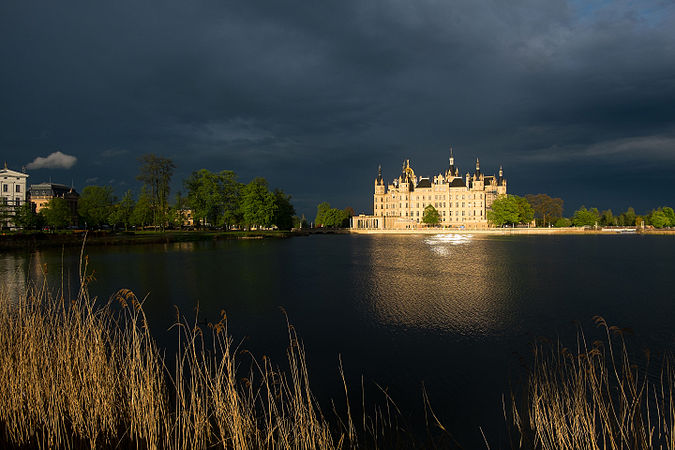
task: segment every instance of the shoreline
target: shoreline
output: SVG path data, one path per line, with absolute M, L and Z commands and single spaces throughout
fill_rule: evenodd
M 598 230 L 571 227 L 567 228 L 503 228 L 481 229 L 461 229 L 439 228 L 416 229 L 402 230 L 380 230 L 350 229 L 350 234 L 379 235 L 412 235 L 463 234 L 486 235 L 670 235 L 675 236 L 675 230 L 638 230 L 630 231 L 606 229 L 596 229 Z

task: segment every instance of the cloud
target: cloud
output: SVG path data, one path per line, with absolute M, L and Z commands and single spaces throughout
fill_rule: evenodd
M 592 158 L 603 159 L 621 158 L 621 160 L 652 160 L 675 161 L 675 137 L 658 135 L 652 136 L 641 136 L 603 141 L 583 146 L 555 146 L 543 149 L 533 154 L 522 155 L 522 158 L 548 162 L 567 161 Z
M 99 178 L 97 177 L 90 177 L 92 178 L 87 178 L 85 181 L 85 183 L 90 184 L 96 183 L 97 182 Z
M 76 156 L 67 155 L 59 151 L 57 151 L 45 157 L 37 157 L 30 163 L 25 166 L 29 169 L 42 169 L 46 168 L 57 169 L 70 169 L 76 164 L 77 160 Z

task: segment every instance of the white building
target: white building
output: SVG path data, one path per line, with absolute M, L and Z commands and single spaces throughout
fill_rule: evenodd
M 29 175 L 25 173 L 15 171 L 8 169 L 6 162 L 4 168 L 0 170 L 0 218 L 2 227 L 13 227 L 12 219 L 17 207 L 23 205 L 27 200 L 27 179 Z

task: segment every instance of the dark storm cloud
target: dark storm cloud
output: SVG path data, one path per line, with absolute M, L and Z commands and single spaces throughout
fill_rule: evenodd
M 6 69 L 1 72 L 0 150 L 14 164 L 60 149 L 80 159 L 75 170 L 82 180 L 98 177 L 133 184 L 136 156 L 151 151 L 176 159 L 178 179 L 201 167 L 236 170 L 244 180 L 258 174 L 295 195 L 300 210 L 309 213 L 324 198 L 339 206 L 354 205 L 358 210 L 369 210 L 372 179 L 380 162 L 389 181 L 397 172 L 403 158 L 411 158 L 418 174 L 437 174 L 447 164 L 447 148 L 452 145 L 463 172 L 471 168 L 477 155 L 486 171 L 495 171 L 500 163 L 506 168 L 512 190 L 519 193 L 547 191 L 574 205 L 597 200 L 599 206 L 627 207 L 617 201 L 635 201 L 635 207 L 667 202 L 663 187 L 672 182 L 675 102 L 674 8 L 665 2 L 341 1 L 341 2 L 5 2 L 0 6 L 0 56 Z M 636 168 L 650 172 L 651 182 L 627 187 L 615 180 L 634 175 Z M 638 205 L 655 193 L 651 204 Z

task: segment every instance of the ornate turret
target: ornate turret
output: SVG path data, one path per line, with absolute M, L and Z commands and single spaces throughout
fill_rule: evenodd
M 480 167 L 479 158 L 476 159 L 475 173 L 474 175 L 476 179 L 479 179 L 481 174 L 480 169 Z
M 445 174 L 447 179 L 445 180 L 450 181 L 454 178 L 459 176 L 459 172 L 457 167 L 455 166 L 453 152 L 452 147 L 450 147 L 449 167 Z
M 384 181 L 382 176 L 381 165 L 379 165 L 378 168 L 378 175 L 375 181 L 375 194 L 380 194 L 380 195 L 385 193 L 385 186 Z

